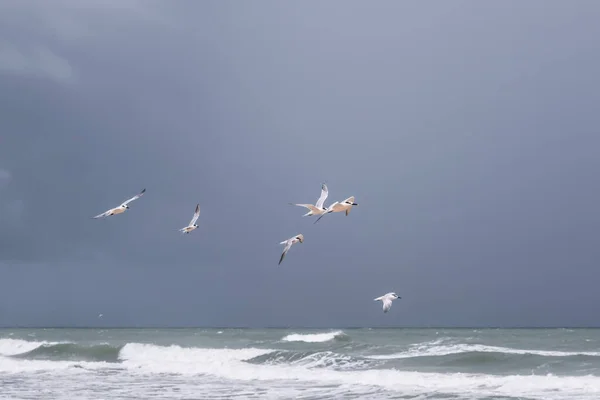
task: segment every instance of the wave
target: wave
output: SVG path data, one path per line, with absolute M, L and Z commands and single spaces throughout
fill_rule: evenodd
M 57 342 L 35 341 L 31 341 L 16 339 L 11 339 L 7 338 L 5 339 L 0 339 L 0 356 L 11 356 L 20 354 L 28 352 L 33 350 L 41 346 L 53 345 L 55 344 L 66 343 L 68 342 Z
M 325 342 L 333 340 L 350 340 L 350 337 L 342 331 L 335 331 L 331 332 L 308 334 L 301 334 L 295 333 L 289 334 L 282 338 L 281 341 L 286 342 L 297 342 L 318 343 Z
M 122 346 L 111 346 L 107 344 L 102 344 L 90 346 L 85 346 L 72 343 L 58 343 L 54 344 L 45 344 L 27 352 L 12 356 L 15 358 L 20 358 L 32 360 L 52 360 L 85 361 L 92 361 L 119 362 L 118 356 Z
M 245 361 L 251 363 L 262 365 L 294 365 L 303 366 L 307 368 L 328 368 L 338 370 L 355 370 L 369 368 L 378 364 L 373 360 L 369 360 L 359 357 L 335 353 L 331 351 L 308 351 L 304 352 L 277 350 L 254 357 Z
M 394 354 L 374 355 L 367 356 L 367 358 L 383 360 L 424 357 L 431 357 L 442 356 L 465 353 L 496 353 L 507 354 L 534 355 L 546 357 L 572 357 L 577 356 L 600 357 L 600 352 L 578 352 L 556 351 L 532 350 L 473 344 L 438 345 L 439 341 L 427 344 L 414 346 L 406 351 Z
M 377 388 L 398 392 L 407 397 L 427 396 L 434 392 L 452 397 L 465 396 L 472 398 L 499 397 L 524 397 L 532 399 L 580 399 L 600 391 L 600 377 L 591 376 L 516 375 L 504 376 L 483 374 L 420 372 L 389 369 L 337 370 L 329 368 L 317 368 L 320 362 L 326 362 L 327 357 L 340 357 L 327 351 L 308 354 L 294 354 L 277 350 L 252 348 L 240 349 L 219 349 L 185 348 L 174 346 L 165 347 L 146 344 L 128 344 L 120 351 L 120 358 L 128 370 L 134 373 L 148 373 L 209 376 L 236 381 L 301 381 L 312 386 L 335 385 L 355 393 L 366 388 Z
M 111 346 L 107 344 L 100 344 L 88 346 L 81 345 L 69 342 L 62 342 L 30 341 L 15 339 L 0 339 L 0 355 L 19 359 L 34 360 L 77 361 L 104 362 L 117 362 L 119 353 L 123 346 Z
M 103 345 L 85 347 L 74 344 L 50 344 L 43 342 L 9 342 L 0 339 L 0 347 L 12 353 L 22 351 L 18 357 L 0 357 L 0 371 L 32 371 L 45 370 L 56 373 L 69 368 L 69 374 L 87 374 L 89 370 L 115 369 L 133 376 L 159 374 L 190 376 L 203 376 L 234 381 L 302 382 L 313 387 L 334 387 L 354 393 L 371 390 L 387 390 L 397 392 L 407 397 L 425 396 L 435 393 L 450 397 L 482 398 L 487 397 L 524 397 L 532 399 L 574 399 L 589 398 L 590 393 L 600 393 L 600 376 L 511 375 L 505 376 L 476 373 L 448 373 L 405 371 L 377 368 L 377 361 L 333 353 L 329 351 L 313 352 L 299 352 L 255 348 L 233 349 L 186 348 L 175 345 L 161 346 L 151 344 L 129 343 L 120 348 Z M 26 358 L 46 354 L 53 349 L 59 352 L 88 352 L 88 359 L 111 358 L 116 352 L 119 363 L 95 362 L 53 361 Z M 362 364 L 370 369 L 356 370 Z

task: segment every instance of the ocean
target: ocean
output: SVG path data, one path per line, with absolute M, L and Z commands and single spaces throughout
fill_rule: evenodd
M 299 399 L 541 399 L 545 400 L 600 399 L 600 330 L 592 329 L 363 329 L 0 329 L 0 399 L 7 399 Z

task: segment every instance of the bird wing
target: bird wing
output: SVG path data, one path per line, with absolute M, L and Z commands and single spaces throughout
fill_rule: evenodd
M 303 207 L 308 209 L 314 212 L 318 212 L 320 211 L 318 208 L 311 204 L 302 204 L 290 203 L 288 204 L 293 205 Z
M 96 216 L 92 217 L 92 218 L 96 219 L 108 216 L 108 215 L 111 210 L 108 210 Z
M 383 305 L 383 309 L 384 313 L 387 313 L 390 309 L 392 305 L 392 300 L 388 298 L 384 298 L 383 300 L 382 298 Z
M 135 200 L 139 198 L 145 193 L 146 189 L 144 188 L 140 193 L 128 200 L 122 203 L 121 206 L 124 206 Z
M 198 219 L 200 214 L 200 209 L 199 204 L 197 204 L 193 217 L 189 224 L 189 226 L 193 226 Z
M 330 206 L 331 212 L 339 212 L 344 211 L 346 210 L 348 206 L 343 202 L 342 203 L 338 202 L 335 202 Z
M 334 203 L 332 203 L 326 210 L 314 223 L 315 224 L 323 217 L 329 213 L 334 212 L 335 207 L 340 203 L 336 202 Z
M 281 257 L 279 261 L 279 265 L 282 262 L 285 256 L 291 247 L 293 243 L 292 240 L 287 240 L 286 242 L 282 242 L 287 244 L 286 245 L 282 253 Z
M 321 194 L 315 205 L 316 208 L 322 209 L 324 205 L 324 203 L 328 196 L 328 189 L 326 185 L 327 184 L 322 184 L 322 187 Z

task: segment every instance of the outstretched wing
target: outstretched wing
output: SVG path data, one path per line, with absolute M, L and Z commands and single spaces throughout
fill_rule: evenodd
M 383 312 L 386 313 L 389 311 L 392 305 L 392 300 L 388 298 L 384 298 L 383 300 L 382 298 L 383 306 Z
M 189 226 L 193 226 L 198 219 L 200 214 L 200 209 L 199 204 L 197 204 L 193 217 L 189 224 Z
M 105 212 L 93 217 L 91 217 L 95 219 L 102 218 L 108 216 L 111 210 L 109 210 L 105 211 Z
M 327 184 L 322 184 L 322 187 L 321 194 L 315 205 L 316 208 L 322 209 L 325 201 L 327 199 L 328 195 L 328 189 L 326 185 Z
M 283 251 L 278 265 L 281 264 L 281 263 L 285 257 L 285 256 L 291 247 L 293 243 L 292 240 L 288 240 L 284 243 L 286 243 L 286 245 Z
M 140 193 L 128 200 L 121 204 L 123 206 L 124 206 L 135 200 L 139 198 L 145 193 L 146 189 L 144 188 Z
M 316 207 L 311 204 L 304 204 L 288 203 L 291 205 L 303 207 L 308 209 L 314 212 L 315 211 L 319 211 Z
M 340 203 L 336 202 L 334 203 L 332 203 L 327 209 L 314 223 L 315 224 L 323 217 L 329 213 L 334 212 L 334 208 Z
M 342 203 L 336 202 L 331 205 L 330 206 L 331 212 L 338 212 L 345 211 L 347 206 L 345 203 Z

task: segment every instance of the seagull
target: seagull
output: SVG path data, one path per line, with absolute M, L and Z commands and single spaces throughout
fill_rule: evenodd
M 310 211 L 302 216 L 322 215 L 326 210 L 324 203 L 328 196 L 328 190 L 327 185 L 323 183 L 321 187 L 321 194 L 315 205 L 309 204 L 302 204 L 288 203 L 291 205 L 299 206 L 307 208 Z
M 93 218 L 95 219 L 120 214 L 124 212 L 129 208 L 128 204 L 133 201 L 139 198 L 145 193 L 146 189 L 144 188 L 140 193 L 128 200 L 123 203 L 119 206 L 115 208 L 109 210 L 105 212 L 94 217 Z
M 315 222 L 315 224 L 325 215 L 334 212 L 345 212 L 346 216 L 348 216 L 350 211 L 353 206 L 358 206 L 358 203 L 355 203 L 354 195 L 340 202 L 335 202 L 330 205 L 325 211 Z
M 199 226 L 195 223 L 199 217 L 200 213 L 200 209 L 199 204 L 197 204 L 193 217 L 188 226 L 185 227 L 179 230 L 179 231 L 183 233 L 188 234 L 192 231 L 198 227 Z
M 285 247 L 281 256 L 279 263 L 280 265 L 283 260 L 285 256 L 292 246 L 294 244 L 298 242 L 303 243 L 304 238 L 302 234 L 299 234 L 295 236 L 284 241 L 280 242 L 280 244 L 285 244 Z
M 383 296 L 374 299 L 374 301 L 382 301 L 383 305 L 383 312 L 386 313 L 389 311 L 392 305 L 392 301 L 396 299 L 401 298 L 398 295 L 393 292 L 389 293 L 388 293 Z

